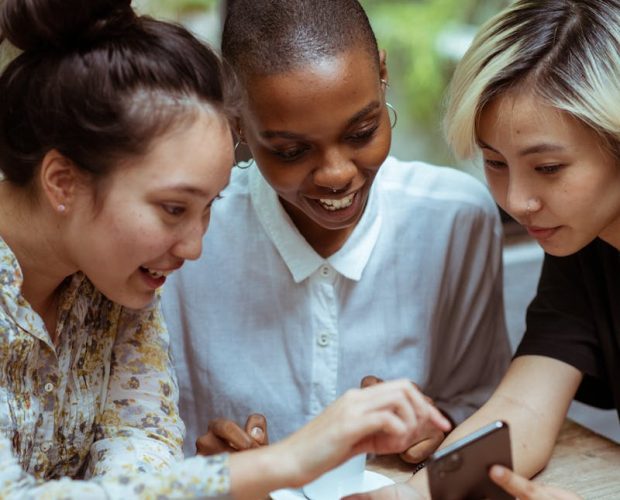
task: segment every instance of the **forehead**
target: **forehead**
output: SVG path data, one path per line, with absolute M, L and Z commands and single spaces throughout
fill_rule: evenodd
M 477 126 L 477 136 L 483 141 L 489 143 L 500 142 L 517 143 L 522 141 L 539 140 L 574 140 L 589 132 L 588 128 L 570 114 L 553 106 L 531 92 L 507 92 L 493 99 L 482 110 Z
M 140 186 L 145 189 L 162 189 L 172 185 L 192 185 L 203 192 L 221 188 L 222 179 L 226 178 L 232 165 L 232 140 L 227 120 L 222 114 L 212 109 L 199 109 L 193 118 L 184 121 L 165 134 L 155 139 L 146 155 L 133 159 L 115 172 L 115 181 L 127 186 L 131 184 Z
M 248 102 L 245 111 L 253 119 L 259 121 L 262 128 L 295 128 L 299 126 L 306 128 L 314 123 L 324 126 L 326 121 L 333 121 L 354 114 L 373 100 L 377 100 L 380 87 L 379 75 L 376 63 L 368 53 L 361 49 L 351 49 L 331 57 L 326 57 L 286 72 L 264 76 L 251 76 L 246 81 Z

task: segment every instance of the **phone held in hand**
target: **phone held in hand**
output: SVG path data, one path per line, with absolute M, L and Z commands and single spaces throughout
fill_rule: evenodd
M 488 473 L 491 466 L 497 464 L 512 469 L 512 459 L 508 423 L 501 421 L 496 421 L 436 452 L 429 459 L 427 463 L 428 478 L 431 496 L 432 500 L 479 500 L 483 499 L 506 500 L 514 498 L 498 486 L 489 478 Z

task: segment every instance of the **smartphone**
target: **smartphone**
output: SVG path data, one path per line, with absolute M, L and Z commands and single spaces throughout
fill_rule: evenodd
M 512 469 L 512 459 L 508 424 L 503 421 L 496 421 L 434 453 L 427 462 L 428 478 L 431 496 L 432 500 L 480 500 L 484 499 L 501 500 L 508 500 L 514 498 L 499 487 L 489 478 L 488 473 L 491 466 L 497 464 Z

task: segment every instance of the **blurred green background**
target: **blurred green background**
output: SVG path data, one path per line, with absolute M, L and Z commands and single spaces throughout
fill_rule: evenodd
M 376 33 L 380 47 L 386 49 L 390 80 L 389 99 L 398 111 L 399 121 L 394 133 L 393 153 L 403 159 L 418 159 L 441 165 L 450 165 L 468 171 L 477 177 L 482 178 L 482 171 L 477 165 L 467 162 L 458 164 L 449 151 L 442 137 L 440 125 L 443 99 L 446 87 L 455 65 L 468 46 L 478 26 L 507 4 L 510 0 L 361 0 Z M 222 14 L 225 8 L 224 0 L 136 0 L 136 6 L 141 11 L 181 22 L 218 48 Z

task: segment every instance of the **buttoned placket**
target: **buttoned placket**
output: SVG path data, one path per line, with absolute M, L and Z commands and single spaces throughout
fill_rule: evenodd
M 325 262 L 313 275 L 309 277 L 312 301 L 313 319 L 313 338 L 312 387 L 310 393 L 310 411 L 313 416 L 317 415 L 337 397 L 337 386 L 339 351 L 339 340 L 337 324 L 338 317 L 335 284 L 337 277 L 335 270 Z

